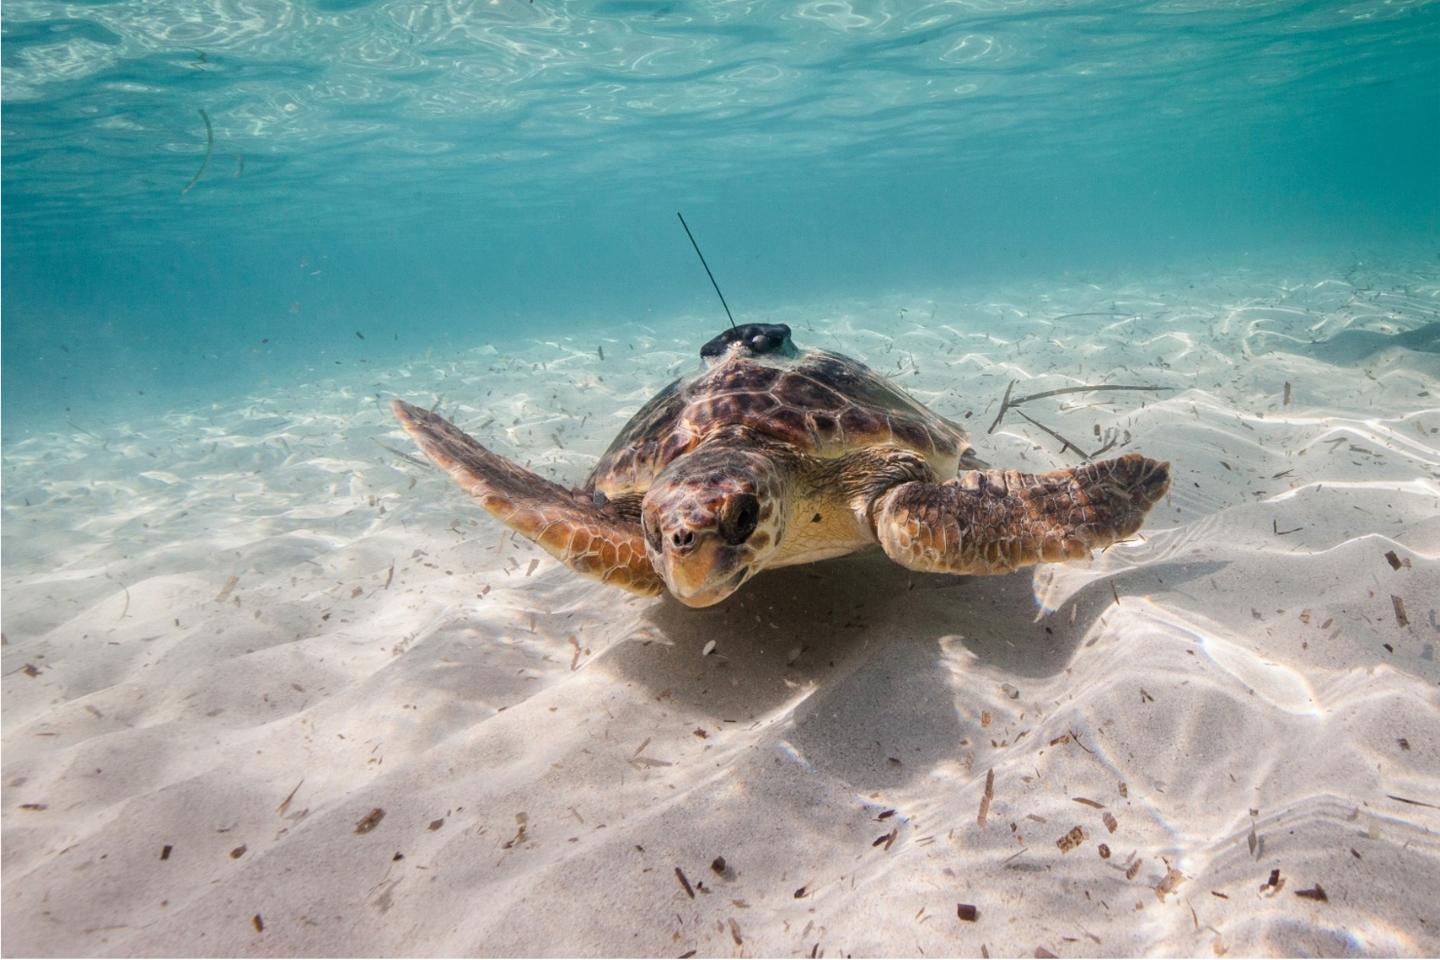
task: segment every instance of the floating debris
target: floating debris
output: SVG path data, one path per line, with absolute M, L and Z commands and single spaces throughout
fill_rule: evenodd
M 353 831 L 358 834 L 365 834 L 371 832 L 383 819 L 385 815 L 385 811 L 379 807 L 373 809 L 360 820 Z
M 515 815 L 515 819 L 517 824 L 517 832 L 514 837 L 502 844 L 502 849 L 511 849 L 517 845 L 525 842 L 528 822 L 528 817 L 526 813 L 521 812 Z
M 1169 867 L 1166 874 L 1154 888 L 1158 899 L 1163 901 L 1166 895 L 1174 891 L 1185 879 L 1183 873 L 1173 867 Z
M 977 817 L 978 827 L 985 828 L 989 810 L 993 797 L 994 775 L 992 767 L 987 773 L 986 782 Z
M 228 598 L 239 582 L 239 577 L 236 575 L 231 575 L 228 579 L 222 589 L 215 598 L 215 602 L 223 602 Z
M 198 183 L 208 166 L 213 152 L 214 142 L 213 128 L 207 113 L 202 107 L 198 111 L 204 122 L 206 130 L 206 151 L 199 167 L 189 182 L 181 191 L 181 196 L 185 195 Z
M 1433 809 L 1440 809 L 1437 805 L 1407 798 L 1396 795 L 1390 795 L 1385 795 L 1390 799 L 1398 801 L 1403 803 L 1425 807 Z
M 301 777 L 300 783 L 295 784 L 295 789 L 288 793 L 284 800 L 281 800 L 278 807 L 275 807 L 275 812 L 282 816 L 285 816 L 285 810 L 289 810 L 289 802 L 295 799 L 295 794 L 300 793 L 300 788 L 305 782 L 305 777 Z
M 1391 598 L 1397 625 L 1403 628 L 1408 626 L 1409 622 L 1403 599 L 1396 595 L 1391 595 Z
M 1083 827 L 1077 825 L 1067 833 L 1056 841 L 1056 845 L 1063 853 L 1067 853 L 1084 842 L 1086 838 L 1086 834 Z

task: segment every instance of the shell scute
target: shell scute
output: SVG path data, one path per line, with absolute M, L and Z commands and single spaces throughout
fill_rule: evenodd
M 935 445 L 932 436 L 923 424 L 914 420 L 901 417 L 891 416 L 886 418 L 888 426 L 892 435 L 897 442 L 912 448 L 920 449 Z
M 845 405 L 845 401 L 840 394 L 808 376 L 793 373 L 785 382 L 784 397 L 786 403 L 797 408 L 820 411 L 836 411 Z
M 763 427 L 766 433 L 781 439 L 809 446 L 811 439 L 806 415 L 803 409 L 789 406 L 783 406 L 768 415 L 764 424 L 756 424 L 757 427 Z
M 622 430 L 597 465 L 585 487 L 612 495 L 644 491 L 668 464 L 711 437 L 741 430 L 794 446 L 799 451 L 824 458 L 842 455 L 870 444 L 900 444 L 940 463 L 950 463 L 967 444 L 964 431 L 928 410 L 877 373 L 852 358 L 813 349 L 791 357 L 774 354 L 728 355 L 693 377 L 676 380 L 647 402 Z
M 855 406 L 848 409 L 841 415 L 841 426 L 852 439 L 861 438 L 872 440 L 888 432 L 885 416 L 871 408 Z
M 713 373 L 697 382 L 696 388 L 710 394 L 718 394 L 734 392 L 755 393 L 763 393 L 773 388 L 784 372 L 778 368 L 757 363 L 729 364 L 718 366 Z

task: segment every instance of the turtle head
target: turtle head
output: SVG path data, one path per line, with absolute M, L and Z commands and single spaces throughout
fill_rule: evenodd
M 706 607 L 722 601 L 769 562 L 784 532 L 784 473 L 780 461 L 763 451 L 734 444 L 703 447 L 674 461 L 654 482 L 642 502 L 642 521 L 650 562 L 663 578 L 671 594 L 690 607 Z

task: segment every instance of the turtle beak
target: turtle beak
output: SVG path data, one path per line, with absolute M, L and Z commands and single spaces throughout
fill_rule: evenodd
M 667 543 L 663 575 L 670 593 L 687 606 L 698 608 L 710 606 L 723 600 L 736 590 L 746 577 L 747 569 L 740 565 L 734 548 L 713 537 L 697 538 L 677 549 Z

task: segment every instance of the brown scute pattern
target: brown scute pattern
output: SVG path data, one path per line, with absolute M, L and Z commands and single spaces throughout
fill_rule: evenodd
M 913 420 L 892 416 L 887 419 L 894 442 L 912 449 L 923 450 L 940 446 L 940 441 L 936 432 L 928 428 L 923 423 Z
M 1169 464 L 1131 454 L 1077 468 L 1036 475 L 1010 470 L 967 471 L 947 483 L 910 482 L 895 487 L 877 500 L 871 514 L 877 538 L 889 557 L 910 569 L 961 574 L 1003 574 L 1034 563 L 1079 559 L 1138 531 L 1148 510 L 1169 490 Z
M 795 441 L 809 446 L 808 432 L 809 424 L 803 410 L 785 407 L 773 411 L 759 421 L 749 417 L 747 424 L 758 432 L 786 439 L 795 438 Z
M 737 355 L 688 379 L 673 382 L 629 421 L 600 460 L 585 487 L 611 494 L 645 491 L 670 463 L 715 437 L 741 430 L 790 445 L 798 452 L 826 458 L 839 456 L 866 444 L 900 444 L 928 457 L 952 458 L 968 446 L 963 430 L 930 412 L 858 361 L 823 351 L 805 351 L 797 357 Z
M 808 376 L 797 375 L 788 379 L 785 388 L 785 397 L 790 404 L 799 409 L 834 410 L 844 406 L 844 401 L 840 395 Z
M 491 452 L 441 416 L 396 399 L 392 405 L 395 415 L 423 452 L 498 519 L 537 544 L 573 570 L 642 595 L 655 595 L 664 585 L 648 561 L 640 525 L 611 506 L 597 507 L 587 492 L 574 493 Z
M 669 384 L 653 397 L 628 421 L 601 457 L 597 468 L 585 485 L 586 490 L 599 489 L 613 496 L 625 492 L 644 492 L 653 478 L 668 462 L 686 451 L 693 438 L 674 435 L 679 413 L 684 407 L 685 401 L 681 394 L 682 379 Z
M 751 362 L 742 365 L 732 364 L 723 364 L 717 367 L 715 373 L 707 379 L 707 392 L 716 395 L 732 392 L 760 393 L 770 390 L 784 372 L 779 368 Z M 747 354 L 747 359 L 755 359 Z

